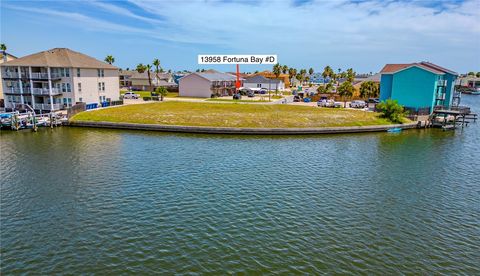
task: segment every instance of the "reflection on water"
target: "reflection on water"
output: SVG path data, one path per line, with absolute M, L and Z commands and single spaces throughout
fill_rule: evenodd
M 477 174 L 480 163 L 480 129 L 477 122 L 461 131 L 449 132 L 434 129 L 405 131 L 401 133 L 375 133 L 352 135 L 301 136 L 237 136 L 170 134 L 151 132 L 71 128 L 43 129 L 37 133 L 25 132 L 2 132 L 0 138 L 1 274 L 38 273 L 106 274 L 191 273 L 321 273 L 370 273 L 381 274 L 418 273 L 479 274 L 480 246 L 480 188 Z M 478 108 L 480 98 L 463 98 Z

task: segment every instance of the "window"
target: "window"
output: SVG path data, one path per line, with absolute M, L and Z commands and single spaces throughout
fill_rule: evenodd
M 64 83 L 61 84 L 62 88 L 62 92 L 67 92 L 66 88 L 66 84 Z
M 98 90 L 101 91 L 105 91 L 105 83 L 103 82 L 99 82 L 98 85 Z
M 80 77 L 81 76 L 81 72 L 80 74 L 81 70 L 80 68 L 77 68 L 77 77 Z
M 81 96 L 79 99 L 79 102 L 83 102 L 83 98 Z
M 70 72 L 69 68 L 65 68 L 65 75 L 66 77 L 70 77 Z
M 97 76 L 100 77 L 104 77 L 104 70 L 102 69 L 97 69 Z
M 105 91 L 105 84 L 106 83 L 102 82 L 102 91 Z
M 261 88 L 262 84 L 258 83 L 257 86 L 257 88 Z
M 78 92 L 82 92 L 82 88 L 81 83 L 78 83 Z
M 67 92 L 71 92 L 71 88 L 70 83 L 66 83 Z

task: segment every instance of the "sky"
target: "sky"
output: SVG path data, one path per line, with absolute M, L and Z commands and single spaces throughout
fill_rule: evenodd
M 8 46 L 8 52 L 19 57 L 57 47 L 66 47 L 102 60 L 108 55 L 114 55 L 116 66 L 123 68 L 135 68 L 138 63 L 149 64 L 155 58 L 160 59 L 163 68 L 175 70 L 194 70 L 198 68 L 211 68 L 224 71 L 235 71 L 234 65 L 197 65 L 197 54 L 277 54 L 279 63 L 296 68 L 313 68 L 320 73 L 326 65 L 344 70 L 351 67 L 358 73 L 378 72 L 387 63 L 404 63 L 429 61 L 461 73 L 480 70 L 480 0 L 431 1 L 427 0 L 374 0 L 368 1 L 348 0 L 270 0 L 248 1 L 223 0 L 183 1 L 164 0 L 152 1 L 139 0 L 119 1 L 16 1 L 0 0 L 0 41 Z M 241 71 L 250 72 L 257 70 L 271 69 L 272 65 L 241 65 Z

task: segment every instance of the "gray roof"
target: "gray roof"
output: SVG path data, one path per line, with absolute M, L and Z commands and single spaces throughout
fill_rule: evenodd
M 277 84 L 281 82 L 281 80 L 275 79 L 270 79 L 265 77 L 261 75 L 258 75 L 248 78 L 245 79 L 244 83 L 267 83 Z
M 234 81 L 236 80 L 236 76 L 230 74 L 218 72 L 212 72 L 214 73 L 206 72 L 194 72 L 196 73 L 191 73 L 197 75 L 210 81 Z
M 131 79 L 148 79 L 148 72 L 146 71 L 142 72 L 144 73 L 140 73 L 137 71 L 133 71 L 133 74 L 131 75 Z M 159 80 L 160 79 L 169 79 L 171 78 L 171 74 L 167 73 L 158 73 Z M 154 78 L 156 75 L 157 74 L 153 71 L 150 71 L 150 78 Z
M 46 66 L 51 67 L 72 67 L 81 68 L 118 69 L 118 68 L 114 66 L 81 53 L 71 50 L 67 48 L 56 48 L 36 53 L 3 63 L 2 66 L 37 66 L 42 67 Z

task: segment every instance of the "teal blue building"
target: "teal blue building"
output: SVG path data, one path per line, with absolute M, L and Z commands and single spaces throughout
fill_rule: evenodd
M 449 107 L 458 103 L 453 103 L 455 82 L 458 76 L 458 73 L 428 62 L 419 62 L 421 63 L 399 64 L 388 64 L 381 70 L 380 91 L 380 100 L 392 99 L 396 100 L 407 109 L 412 110 L 428 110 L 432 112 L 435 106 Z

